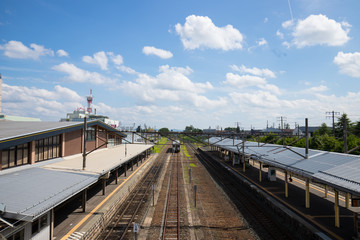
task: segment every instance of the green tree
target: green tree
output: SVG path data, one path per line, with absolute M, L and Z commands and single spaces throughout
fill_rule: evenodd
M 159 132 L 165 135 L 166 134 L 167 134 L 171 131 L 167 128 L 162 128 L 158 130 L 160 131 Z
M 339 117 L 337 123 L 335 123 L 335 137 L 338 138 L 343 138 L 344 134 L 344 127 L 346 123 L 347 130 L 350 130 L 352 125 L 351 122 L 346 113 L 345 113 L 340 116 L 342 117 Z
M 331 133 L 331 129 L 325 124 L 327 123 L 322 123 L 319 129 L 317 129 L 314 133 L 314 135 L 323 135 L 327 134 L 330 135 Z
M 141 132 L 141 126 L 139 125 L 136 130 L 136 132 Z
M 193 125 L 189 125 L 191 126 L 186 126 L 185 128 L 185 132 L 192 132 L 194 129 Z

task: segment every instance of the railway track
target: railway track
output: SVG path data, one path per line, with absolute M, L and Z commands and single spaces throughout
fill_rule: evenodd
M 208 170 L 215 180 L 220 185 L 233 201 L 239 210 L 244 216 L 251 226 L 262 239 L 296 239 L 291 234 L 276 222 L 272 216 L 266 211 L 265 206 L 260 206 L 254 198 L 249 194 L 247 189 L 239 183 L 237 179 L 218 162 L 206 157 L 200 149 L 195 149 L 192 144 L 188 144 L 188 148 L 192 150 L 196 156 Z
M 140 223 L 142 221 L 140 211 L 145 208 L 144 204 L 150 202 L 151 194 L 151 190 L 153 185 L 156 181 L 160 173 L 167 154 L 164 153 L 168 150 L 168 146 L 161 151 L 160 155 L 154 164 L 136 186 L 135 188 L 130 194 L 114 216 L 110 221 L 104 230 L 98 235 L 97 239 L 101 240 L 124 239 L 129 239 L 134 237 L 128 234 L 135 234 L 129 231 L 132 227 L 134 222 Z
M 180 154 L 175 152 L 171 157 L 171 162 L 169 178 L 168 184 L 165 204 L 161 230 L 159 239 L 180 239 L 181 234 L 180 229 L 181 231 L 180 225 L 181 227 L 180 216 L 180 206 L 179 187 L 179 183 L 181 175 Z

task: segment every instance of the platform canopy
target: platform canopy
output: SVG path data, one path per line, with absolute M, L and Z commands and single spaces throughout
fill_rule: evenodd
M 122 144 L 115 147 L 97 150 L 87 156 L 86 170 L 82 170 L 82 163 L 83 159 L 81 154 L 41 162 L 30 165 L 25 165 L 0 171 L 0 201 L 5 207 L 5 212 L 1 217 L 26 221 L 32 221 L 98 181 L 101 176 L 127 162 L 147 150 L 153 147 L 153 144 Z
M 255 142 L 245 141 L 244 144 L 244 154 L 251 157 L 251 158 L 264 163 L 296 174 L 335 188 L 339 190 L 360 196 L 360 156 L 340 153 L 309 149 L 308 158 L 305 158 L 305 148 L 294 147 L 271 144 L 267 144 Z M 242 140 L 230 139 L 228 138 L 222 139 L 218 137 L 213 137 L 209 139 L 209 143 L 235 153 L 239 153 L 242 154 Z

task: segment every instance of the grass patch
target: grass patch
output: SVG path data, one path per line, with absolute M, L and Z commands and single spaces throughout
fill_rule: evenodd
M 154 151 L 155 153 L 159 153 L 163 150 L 165 146 L 166 145 L 163 145 L 167 143 L 167 139 L 166 137 L 162 137 L 154 147 Z
M 188 164 L 191 166 L 189 167 L 198 167 L 193 163 Z

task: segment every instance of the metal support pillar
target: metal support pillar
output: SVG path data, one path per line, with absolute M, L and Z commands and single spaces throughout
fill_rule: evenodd
M 116 174 L 115 179 L 115 183 L 117 186 L 118 182 L 118 169 L 119 171 L 118 167 L 115 171 L 115 176 Z
M 243 172 L 245 172 L 245 162 L 246 158 L 244 148 L 245 150 L 245 143 L 244 136 L 243 134 L 242 141 L 242 152 L 243 166 Z
M 53 240 L 54 238 L 54 208 L 52 208 L 50 212 L 50 240 Z
M 305 206 L 306 208 L 310 208 L 310 185 L 308 177 L 306 180 L 306 187 L 305 202 Z
M 85 170 L 86 168 L 86 144 L 87 140 L 86 142 L 87 134 L 87 120 L 85 116 L 84 118 L 84 122 L 83 137 L 83 155 L 82 153 L 83 158 L 83 162 L 82 169 Z
M 106 187 L 106 179 L 102 179 L 103 189 L 102 188 L 103 192 L 103 195 L 107 194 L 106 193 L 105 189 Z
M 236 153 L 232 152 L 232 164 L 234 167 L 235 163 L 235 154 Z
M 326 184 L 324 187 L 324 197 L 327 198 L 328 196 L 328 187 Z
M 351 194 L 347 193 L 345 195 L 345 207 L 347 208 L 351 207 L 349 205 L 349 201 L 350 195 Z
M 339 208 L 339 194 L 338 190 L 334 190 L 335 196 L 334 211 L 335 209 L 335 227 L 340 227 L 340 223 Z
M 263 181 L 262 180 L 262 162 L 259 162 L 259 182 Z
M 285 171 L 285 177 L 284 181 L 285 185 L 285 196 L 287 199 L 288 195 L 288 173 L 289 172 Z
M 358 213 L 356 212 L 354 212 L 354 235 L 355 239 L 358 239 L 359 235 L 358 226 Z
M 87 193 L 87 189 L 84 189 L 82 192 L 82 212 L 85 212 L 86 210 Z
M 124 175 L 126 178 L 127 167 L 127 163 L 125 163 L 124 166 Z
M 131 161 L 131 171 L 133 171 L 133 167 L 134 163 L 133 165 L 133 159 L 131 159 L 130 163 Z
M 136 158 L 136 165 L 138 168 L 139 157 L 138 155 Z

